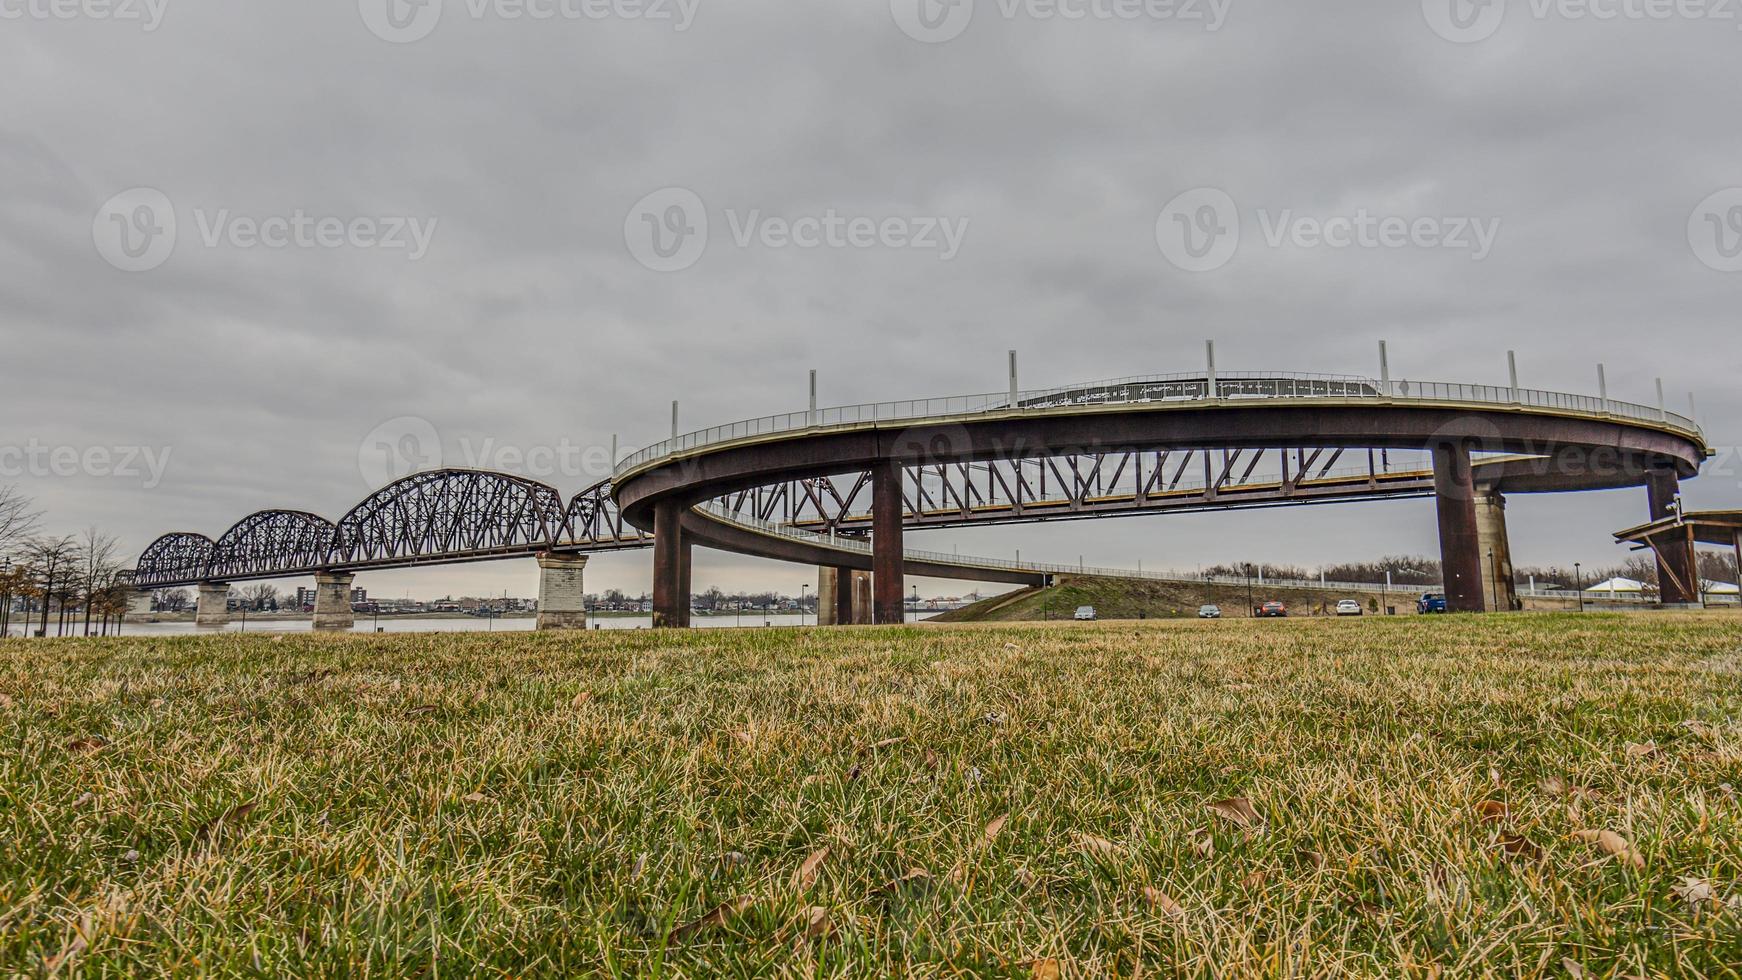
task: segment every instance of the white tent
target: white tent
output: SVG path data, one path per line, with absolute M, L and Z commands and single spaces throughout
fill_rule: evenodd
M 1644 591 L 1644 583 L 1621 577 L 1617 577 L 1604 582 L 1588 587 L 1586 591 L 1590 594 L 1614 594 L 1641 595 Z

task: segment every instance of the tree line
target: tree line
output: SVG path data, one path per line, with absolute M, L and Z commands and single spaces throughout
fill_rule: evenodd
M 10 636 L 16 618 L 24 634 L 49 635 L 51 616 L 55 635 L 106 635 L 125 613 L 132 590 L 123 578 L 125 563 L 119 558 L 117 540 L 92 526 L 75 535 L 45 532 L 33 500 L 13 486 L 0 487 L 0 637 Z

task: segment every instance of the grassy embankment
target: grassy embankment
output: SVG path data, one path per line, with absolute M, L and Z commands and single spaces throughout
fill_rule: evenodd
M 1396 619 L 548 635 L 228 636 L 0 643 L 0 972 L 272 974 L 662 971 L 670 974 L 969 972 L 999 975 L 1108 974 L 1456 976 L 1735 975 L 1742 956 L 1742 621 L 1715 615 Z

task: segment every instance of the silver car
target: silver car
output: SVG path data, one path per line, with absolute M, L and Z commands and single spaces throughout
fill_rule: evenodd
M 1198 612 L 1198 618 L 1203 619 L 1218 619 L 1222 618 L 1222 613 L 1218 605 L 1210 604 L 1206 604 L 1201 606 Z

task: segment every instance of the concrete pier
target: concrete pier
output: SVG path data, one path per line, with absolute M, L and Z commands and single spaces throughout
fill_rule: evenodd
M 904 534 L 902 488 L 902 467 L 892 461 L 884 461 L 872 470 L 873 493 L 872 524 L 874 619 L 877 624 L 902 624 L 905 620 L 904 595 Z
M 1486 605 L 1482 592 L 1484 582 L 1482 570 L 1483 556 L 1480 545 L 1471 459 L 1468 445 L 1461 442 L 1440 443 L 1433 447 L 1436 503 L 1441 544 L 1441 557 L 1449 612 L 1484 612 Z
M 316 574 L 315 600 L 313 628 L 318 631 L 351 631 L 356 624 L 351 602 L 352 586 L 355 576 L 349 573 L 322 572 Z
M 230 584 L 222 582 L 209 582 L 199 584 L 195 621 L 197 626 L 215 627 L 227 625 L 230 620 L 228 609 L 228 599 L 230 591 Z
M 147 621 L 153 616 L 153 593 L 149 590 L 135 590 L 129 593 L 126 614 L 127 619 L 138 621 Z
M 585 604 L 584 571 L 589 560 L 586 555 L 540 555 L 537 560 L 541 570 L 538 611 L 536 629 L 541 630 L 585 630 L 588 624 Z
M 690 601 L 690 572 L 692 544 L 681 531 L 682 508 L 675 502 L 663 501 L 655 505 L 655 527 L 653 573 L 653 628 L 683 628 L 689 625 Z
M 846 568 L 825 567 L 820 569 L 818 590 L 819 600 L 819 625 L 866 625 L 872 622 L 872 573 Z
M 1506 519 L 1506 501 L 1504 495 L 1492 488 L 1482 488 L 1477 493 L 1475 503 L 1479 550 L 1483 566 L 1482 576 L 1485 606 L 1491 612 L 1510 612 L 1519 608 Z
M 1666 606 L 1698 606 L 1702 603 L 1694 543 L 1691 534 L 1681 535 L 1660 535 L 1653 542 L 1657 558 L 1660 600 Z M 1675 516 L 1679 489 L 1679 475 L 1674 468 L 1663 467 L 1648 471 L 1647 477 L 1648 503 L 1651 521 L 1661 521 Z

